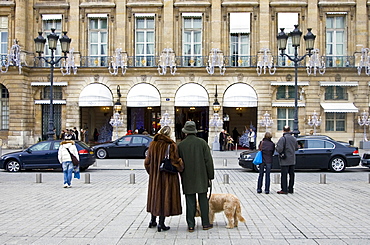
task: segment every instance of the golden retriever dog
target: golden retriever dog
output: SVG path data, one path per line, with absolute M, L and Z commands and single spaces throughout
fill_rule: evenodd
M 235 195 L 231 194 L 212 194 L 210 199 L 209 202 L 209 216 L 210 224 L 213 224 L 215 216 L 215 213 L 218 213 L 224 211 L 224 213 L 228 221 L 226 228 L 231 229 L 238 226 L 238 221 L 242 222 L 246 222 L 241 213 L 241 208 L 240 201 Z M 200 215 L 200 210 L 198 202 L 197 205 L 196 216 L 199 217 Z

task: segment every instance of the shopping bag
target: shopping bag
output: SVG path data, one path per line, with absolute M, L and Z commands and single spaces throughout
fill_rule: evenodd
M 253 164 L 258 165 L 262 163 L 262 151 L 258 151 L 253 161 Z

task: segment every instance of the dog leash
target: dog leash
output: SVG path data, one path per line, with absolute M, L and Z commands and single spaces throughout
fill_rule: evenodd
M 210 192 L 209 194 L 208 201 L 210 200 L 212 192 L 212 180 L 209 180 L 209 184 Z

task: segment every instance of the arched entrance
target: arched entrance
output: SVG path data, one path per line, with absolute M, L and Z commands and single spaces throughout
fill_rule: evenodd
M 112 115 L 113 97 L 111 90 L 106 86 L 102 84 L 98 83 L 94 83 L 88 85 L 84 88 L 80 94 L 79 101 L 80 111 L 81 125 L 81 129 L 87 130 L 87 137 L 84 138 L 85 142 L 104 142 L 111 141 L 112 137 L 112 127 L 109 123 L 110 119 Z M 99 136 L 94 138 L 94 133 L 95 129 L 99 132 Z
M 128 120 L 127 125 L 127 129 L 133 131 L 136 129 L 138 129 L 140 133 L 145 130 L 152 135 L 156 134 L 159 128 L 159 121 L 161 117 L 160 110 L 160 94 L 158 90 L 153 85 L 145 83 L 141 83 L 132 87 L 128 93 L 127 100 L 127 114 Z
M 241 136 L 247 128 L 252 127 L 257 128 L 257 95 L 254 89 L 249 85 L 242 83 L 236 83 L 227 88 L 224 94 L 223 105 L 224 128 L 226 129 L 234 139 L 236 134 L 235 129 Z
M 198 84 L 193 83 L 189 83 L 180 87 L 177 91 L 175 97 L 175 128 L 176 138 L 179 139 L 183 137 L 181 130 L 186 121 L 191 120 L 195 122 L 198 130 L 198 135 L 208 141 L 209 109 L 209 99 L 208 94 L 204 87 Z

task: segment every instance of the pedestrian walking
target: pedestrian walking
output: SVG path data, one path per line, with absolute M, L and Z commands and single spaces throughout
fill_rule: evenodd
M 275 144 L 271 141 L 272 135 L 270 132 L 266 132 L 264 137 L 260 143 L 259 144 L 259 150 L 262 151 L 262 162 L 259 166 L 259 175 L 257 183 L 257 193 L 262 193 L 262 189 L 264 174 L 265 176 L 265 194 L 269 194 L 270 182 L 270 173 L 272 165 L 274 150 L 275 152 Z
M 185 167 L 182 160 L 178 155 L 178 149 L 176 143 L 170 138 L 171 130 L 169 126 L 164 126 L 154 138 L 149 147 L 147 156 L 146 156 L 144 164 L 146 170 L 149 175 L 147 205 L 147 212 L 151 212 L 151 220 L 149 224 L 149 229 L 157 226 L 158 232 L 170 230 L 170 226 L 165 226 L 165 217 L 173 216 L 182 214 L 181 200 L 179 176 L 179 173 L 174 174 L 160 171 L 159 166 L 161 162 L 165 157 L 169 146 L 169 157 L 173 166 L 181 173 Z M 157 215 L 159 218 L 159 222 L 158 227 L 156 220 Z
M 294 192 L 295 170 L 296 159 L 295 155 L 295 151 L 298 150 L 298 145 L 297 141 L 295 137 L 291 135 L 290 128 L 289 126 L 284 126 L 283 131 L 283 135 L 278 141 L 276 145 L 276 150 L 279 154 L 279 161 L 281 168 L 281 190 L 276 193 L 281 194 L 286 194 Z M 289 176 L 289 186 L 288 183 L 288 174 Z
M 197 137 L 196 136 L 197 131 L 195 122 L 191 121 L 187 121 L 183 127 L 182 132 L 185 133 L 186 137 L 183 141 L 179 143 L 179 155 L 182 159 L 184 163 L 184 170 L 181 175 L 182 186 L 186 201 L 186 219 L 189 232 L 193 232 L 195 227 L 196 199 L 196 194 L 198 198 L 200 208 L 203 230 L 211 229 L 213 226 L 209 221 L 209 205 L 207 197 L 207 193 L 209 185 L 212 179 L 214 179 L 214 167 L 212 158 L 209 147 L 205 140 Z
M 71 188 L 72 174 L 74 168 L 70 154 L 70 153 L 73 154 L 79 161 L 79 155 L 77 149 L 73 140 L 70 139 L 73 138 L 69 135 L 70 136 L 65 136 L 65 140 L 63 140 L 60 144 L 58 152 L 58 159 L 62 166 L 64 177 L 64 188 Z

